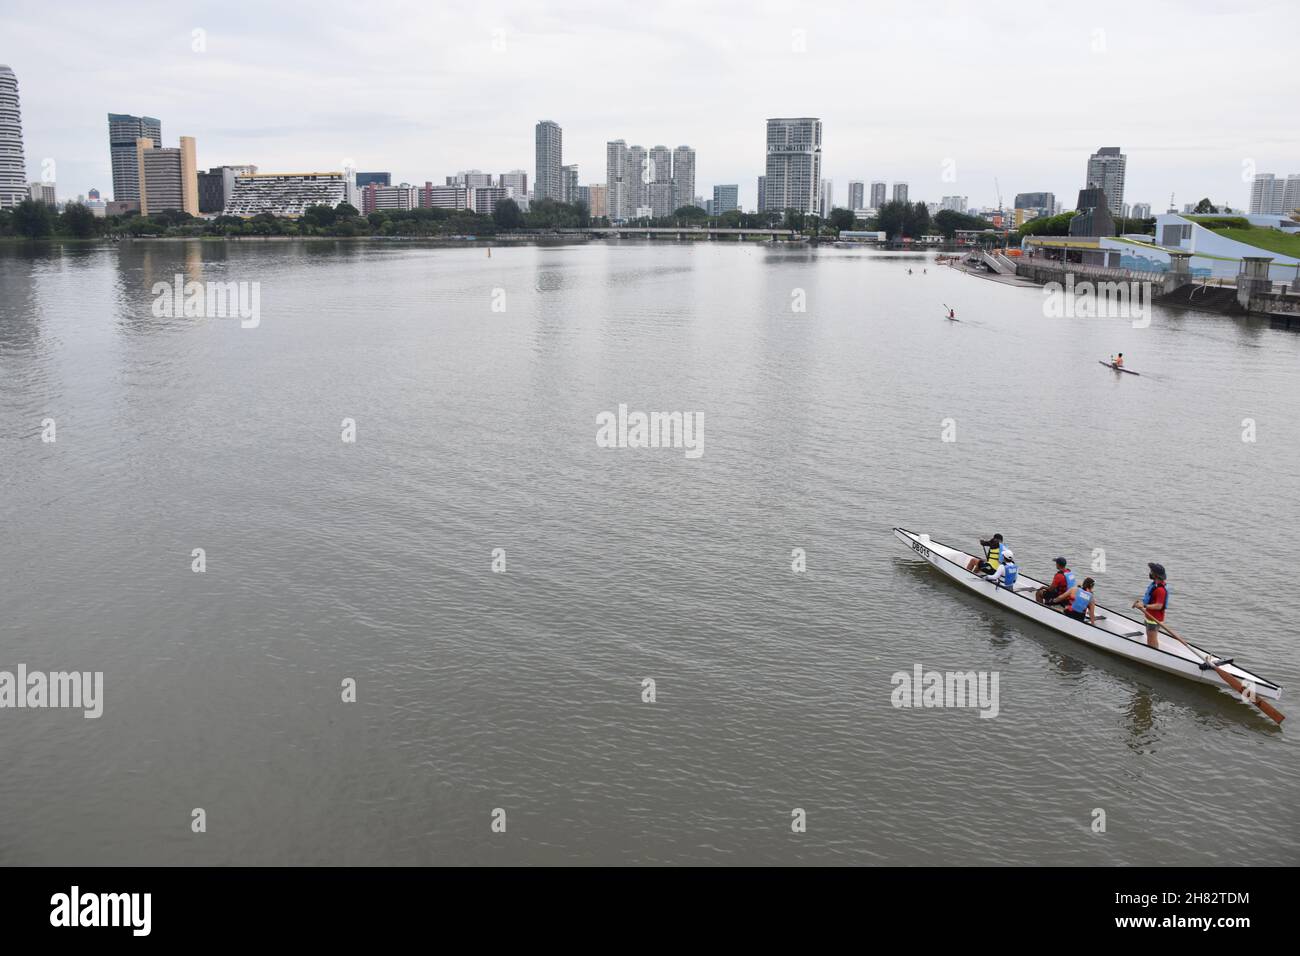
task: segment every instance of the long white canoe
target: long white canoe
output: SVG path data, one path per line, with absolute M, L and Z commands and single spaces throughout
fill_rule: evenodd
M 1261 698 L 1279 699 L 1282 693 L 1279 685 L 1194 645 L 1186 646 L 1164 634 L 1159 635 L 1159 649 L 1147 645 L 1144 624 L 1097 604 L 1095 624 L 1079 621 L 1034 600 L 1034 592 L 1045 584 L 1023 573 L 1019 574 L 1013 590 L 993 584 L 966 569 L 972 554 L 934 542 L 929 536 L 895 528 L 894 534 L 915 552 L 952 579 L 989 600 L 1079 641 L 1141 663 L 1200 682 L 1232 690 L 1213 668 L 1205 666 L 1207 658 L 1250 688 Z

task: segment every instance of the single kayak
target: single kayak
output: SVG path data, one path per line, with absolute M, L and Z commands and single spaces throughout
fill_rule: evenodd
M 1070 618 L 1061 611 L 1034 601 L 1034 592 L 1046 584 L 1023 573 L 1018 574 L 1014 590 L 991 583 L 966 568 L 973 555 L 935 542 L 928 536 L 895 527 L 894 534 L 914 551 L 949 577 L 993 602 L 1086 644 L 1170 673 L 1232 691 L 1231 686 L 1214 670 L 1215 666 L 1239 680 L 1259 698 L 1280 699 L 1282 689 L 1279 685 L 1194 645 L 1185 645 L 1163 634 L 1158 637 L 1160 647 L 1154 648 L 1146 643 L 1144 624 L 1096 604 L 1096 624 Z
M 1140 373 L 1104 360 L 1099 360 L 1099 363 L 1118 372 L 1136 375 L 1140 375 Z

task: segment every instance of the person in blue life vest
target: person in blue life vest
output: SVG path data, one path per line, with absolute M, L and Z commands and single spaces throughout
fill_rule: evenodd
M 1067 616 L 1095 625 L 1095 601 L 1094 596 L 1095 580 L 1090 577 L 1084 580 L 1081 585 L 1077 584 L 1069 589 L 1062 595 L 1050 603 L 1064 605 L 1064 612 Z
M 1018 576 L 1018 566 L 1015 562 L 1012 550 L 1008 548 L 1002 548 L 998 567 L 992 573 L 984 575 L 985 580 L 1000 586 L 1013 590 Z
M 1055 562 L 1056 566 L 1056 571 L 1050 586 L 1045 586 L 1036 590 L 1035 599 L 1039 603 L 1052 603 L 1069 589 L 1074 587 L 1077 582 L 1075 574 L 1068 568 L 1068 561 L 1063 557 L 1058 557 Z
M 999 532 L 987 540 L 981 539 L 980 544 L 985 549 L 986 555 L 984 559 L 972 558 L 967 565 L 967 570 L 982 575 L 988 575 L 994 573 L 1001 561 L 1001 556 L 1003 548 L 1003 537 Z

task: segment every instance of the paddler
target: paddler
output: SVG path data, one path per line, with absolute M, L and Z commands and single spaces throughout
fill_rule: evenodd
M 948 315 L 948 319 L 955 319 L 955 310 L 950 307 Z
M 1012 550 L 1008 548 L 1001 548 L 1001 560 L 996 570 L 989 574 L 985 575 L 985 580 L 1013 591 L 1018 575 L 1018 566 L 1015 562 Z
M 1121 351 L 1117 356 L 1112 356 L 1112 365 L 1117 368 L 1122 368 L 1124 365 L 1124 357 Z
M 1068 567 L 1068 563 L 1064 557 L 1059 557 L 1055 560 L 1056 571 L 1050 586 L 1046 586 L 1038 589 L 1035 594 L 1035 600 L 1039 603 L 1047 604 L 1053 602 L 1076 584 L 1076 576 Z
M 985 550 L 985 559 L 973 558 L 967 563 L 967 570 L 983 575 L 989 575 L 994 573 L 1001 561 L 1001 553 L 1003 549 L 1003 536 L 999 533 L 986 540 L 981 539 L 980 544 Z
M 1150 582 L 1142 598 L 1134 601 L 1132 607 L 1144 611 L 1147 645 L 1159 648 L 1158 633 L 1161 625 L 1164 621 L 1168 602 L 1168 589 L 1165 569 L 1161 563 L 1149 563 L 1149 574 Z
M 1094 579 L 1090 577 L 1084 580 L 1081 585 L 1073 586 L 1051 603 L 1066 605 L 1064 611 L 1066 616 L 1095 625 Z

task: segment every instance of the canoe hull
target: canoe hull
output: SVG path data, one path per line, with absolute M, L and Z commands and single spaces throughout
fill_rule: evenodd
M 1152 648 L 1146 643 L 1144 624 L 1097 604 L 1097 624 L 1078 621 L 1035 601 L 1032 592 L 1045 583 L 1021 573 L 1014 591 L 990 583 L 965 568 L 971 555 L 905 529 L 894 528 L 895 536 L 922 558 L 965 588 L 1011 611 L 1032 619 L 1053 630 L 1086 644 L 1179 676 L 1234 692 L 1213 668 L 1203 669 L 1201 665 L 1208 652 L 1192 644 L 1192 652 L 1171 638 L 1161 634 L 1161 648 Z M 1279 699 L 1282 693 L 1279 685 L 1234 664 L 1219 664 L 1223 669 L 1241 681 L 1260 698 Z

